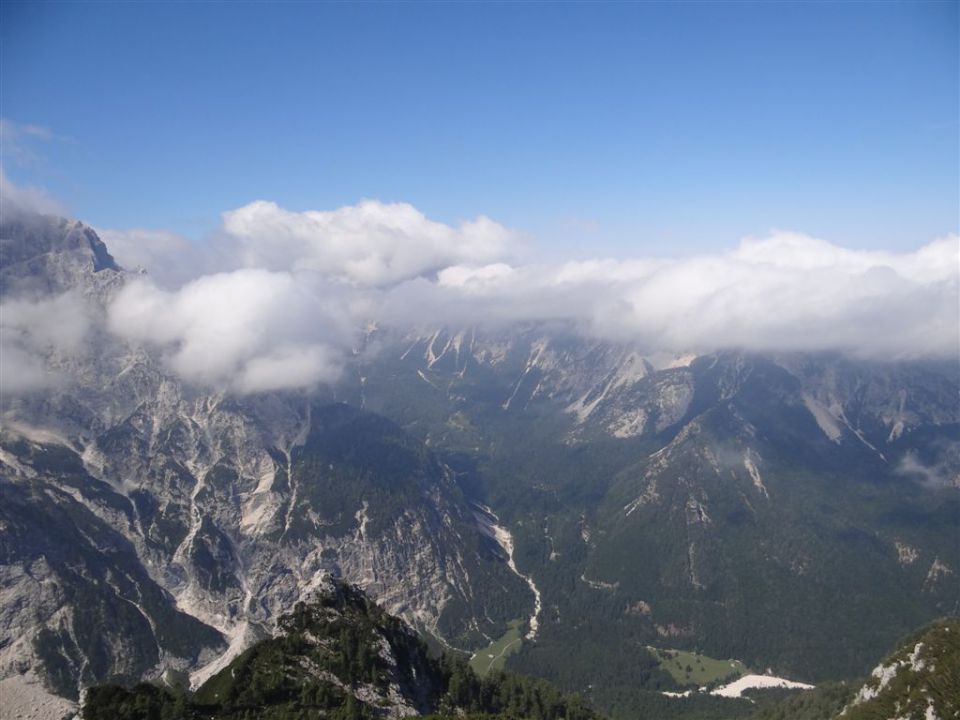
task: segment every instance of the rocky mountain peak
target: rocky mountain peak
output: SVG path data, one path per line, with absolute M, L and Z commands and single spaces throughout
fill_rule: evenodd
M 84 223 L 55 216 L 20 213 L 8 213 L 0 223 L 0 293 L 5 294 L 56 294 L 90 285 L 91 276 L 108 270 L 110 274 L 122 271 L 95 230 Z

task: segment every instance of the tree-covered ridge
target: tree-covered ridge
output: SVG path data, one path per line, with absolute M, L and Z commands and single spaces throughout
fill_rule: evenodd
M 480 680 L 462 657 L 449 654 L 432 657 L 425 642 L 404 622 L 386 613 L 354 586 L 335 581 L 312 603 L 300 603 L 278 623 L 281 633 L 248 649 L 192 694 L 143 683 L 129 690 L 111 685 L 92 688 L 87 692 L 83 709 L 84 720 L 221 720 L 326 718 L 348 720 L 413 715 L 476 715 L 537 720 L 595 720 L 598 716 L 576 696 L 565 696 L 548 683 L 498 671 Z
M 834 683 L 821 686 L 815 690 L 792 694 L 778 703 L 762 705 L 748 720 L 889 720 L 957 720 L 960 716 L 960 618 L 950 617 L 934 623 L 914 633 L 900 643 L 897 650 L 885 658 L 863 683 Z
M 943 720 L 955 720 L 960 717 L 960 618 L 949 618 L 934 624 L 910 637 L 896 651 L 877 666 L 842 714 L 843 720 L 879 720 L 890 717 L 907 720 L 927 720 L 934 717 Z

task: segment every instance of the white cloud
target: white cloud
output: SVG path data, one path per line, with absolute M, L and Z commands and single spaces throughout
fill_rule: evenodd
M 765 265 L 796 270 L 843 270 L 847 272 L 862 272 L 879 267 L 894 268 L 901 276 L 920 282 L 949 278 L 956 275 L 957 270 L 958 248 L 956 236 L 947 237 L 930 243 L 914 253 L 898 254 L 885 251 L 853 250 L 840 247 L 825 241 L 796 233 L 784 232 L 775 232 L 767 238 L 747 238 L 742 241 L 731 257 L 750 265 L 760 266 Z
M 761 351 L 841 351 L 870 358 L 955 357 L 960 353 L 959 239 L 951 235 L 908 253 L 853 250 L 796 233 L 776 232 L 765 238 L 749 238 L 727 252 L 684 258 L 599 259 L 528 265 L 516 261 L 517 234 L 483 217 L 455 227 L 431 221 L 409 205 L 366 202 L 326 212 L 291 213 L 272 203 L 256 202 L 224 214 L 224 230 L 205 251 L 175 236 L 137 231 L 104 235 L 122 263 L 139 254 L 149 269 L 150 255 L 176 256 L 175 267 L 186 273 L 214 264 L 226 272 L 201 277 L 172 292 L 140 279 L 122 292 L 110 310 L 111 327 L 126 338 L 163 346 L 171 368 L 188 380 L 252 392 L 329 382 L 336 376 L 361 324 L 371 320 L 395 327 L 481 324 L 502 326 L 519 321 L 571 322 L 585 334 L 634 344 L 648 352 L 707 352 L 725 348 Z
M 451 288 L 458 288 L 468 293 L 481 291 L 492 284 L 496 285 L 518 272 L 505 262 L 477 267 L 457 265 L 446 268 L 437 273 L 437 283 L 440 287 Z
M 334 380 L 341 369 L 342 349 L 349 346 L 351 335 L 347 309 L 340 298 L 330 294 L 315 278 L 259 269 L 246 269 L 206 276 L 190 282 L 177 291 L 164 291 L 145 278 L 132 281 L 119 293 L 109 310 L 109 328 L 126 339 L 158 345 L 165 351 L 170 367 L 187 381 L 231 388 L 239 393 L 309 386 Z
M 144 266 L 150 275 L 130 282 L 109 307 L 109 328 L 123 338 L 162 347 L 170 368 L 188 381 L 229 388 L 240 394 L 311 386 L 335 380 L 354 341 L 354 329 L 381 314 L 383 295 L 379 287 L 418 277 L 432 277 L 439 270 L 449 282 L 457 271 L 449 266 L 462 262 L 481 263 L 507 256 L 512 233 L 483 216 L 455 227 L 432 221 L 409 205 L 365 201 L 333 211 L 294 213 L 267 202 L 256 202 L 224 214 L 224 231 L 202 247 L 170 233 L 141 230 L 103 231 L 102 237 L 123 266 Z M 161 288 L 216 261 L 223 272 L 197 277 L 176 290 Z
M 340 352 L 329 346 L 321 344 L 303 345 L 283 346 L 265 355 L 255 357 L 248 361 L 234 383 L 237 389 L 243 393 L 254 393 L 286 388 L 307 387 L 322 383 L 329 383 L 338 379 L 343 361 Z
M 951 487 L 960 488 L 960 442 L 948 442 L 942 441 L 933 447 L 937 456 L 932 463 L 924 462 L 915 451 L 909 450 L 902 456 L 895 471 L 899 474 L 918 479 L 927 484 L 937 487 Z
M 54 354 L 62 355 L 71 353 L 78 349 L 85 339 L 90 323 L 87 307 L 82 298 L 71 291 L 55 297 L 37 300 L 21 299 L 4 300 L 0 305 L 0 393 L 7 394 L 26 392 L 48 387 L 60 381 L 60 375 L 48 368 L 48 358 Z
M 46 368 L 41 359 L 14 344 L 0 339 L 0 395 L 18 394 L 48 388 L 55 384 L 57 377 Z
M 16 123 L 6 118 L 0 118 L 0 151 L 4 160 L 9 160 L 18 165 L 29 166 L 37 163 L 37 157 L 32 147 L 35 143 L 63 139 L 56 135 L 48 128 L 36 125 Z
M 168 231 L 136 228 L 126 230 L 98 229 L 97 233 L 107 246 L 118 264 L 128 270 L 144 269 L 153 280 L 163 287 L 177 287 L 202 275 L 224 269 L 224 265 L 230 266 L 229 257 L 217 257 L 218 247 L 210 243 L 197 244 L 182 236 Z
M 7 118 L 0 118 L 0 138 L 6 146 L 20 142 L 21 143 L 28 139 L 32 138 L 42 140 L 50 140 L 56 137 L 50 129 L 42 126 L 18 123 L 12 121 Z
M 65 215 L 64 207 L 43 189 L 38 187 L 16 185 L 10 180 L 1 166 L 0 168 L 0 215 L 7 217 L 10 213 L 25 212 L 44 214 Z
M 850 249 L 802 234 L 778 231 L 763 238 L 748 238 L 727 252 L 682 258 L 593 259 L 547 264 L 520 263 L 519 234 L 483 216 L 453 226 L 431 220 L 409 204 L 368 200 L 333 210 L 294 212 L 263 200 L 223 213 L 223 230 L 200 244 L 165 231 L 104 230 L 102 236 L 122 266 L 145 266 L 153 279 L 131 281 L 110 307 L 110 327 L 123 337 L 163 347 L 171 367 L 188 380 L 230 387 L 240 392 L 313 385 L 333 379 L 361 324 L 373 320 L 403 327 L 412 325 L 503 324 L 519 321 L 565 321 L 592 335 L 638 344 L 651 352 L 705 352 L 722 348 L 781 351 L 837 350 L 876 358 L 960 356 L 960 239 L 954 234 L 907 253 Z M 8 373 L 28 383 L 35 374 L 14 371 L 19 360 L 32 358 L 52 342 L 68 347 L 77 340 L 62 323 L 51 307 L 4 303 L 3 342 L 9 348 Z M 4 211 L 63 212 L 43 189 L 19 187 L 0 169 L 0 195 Z M 8 149 L 55 137 L 46 129 L 0 120 L 0 132 Z
M 373 286 L 389 284 L 427 274 L 458 263 L 485 264 L 505 257 L 515 237 L 506 228 L 483 216 L 460 224 L 457 228 L 430 220 L 411 205 L 400 203 L 388 204 L 366 199 L 356 205 L 329 211 L 290 212 L 271 202 L 258 201 L 223 214 L 224 230 L 237 241 L 240 263 L 245 266 L 281 270 L 310 270 L 357 284 Z
M 931 355 L 956 356 L 960 347 L 958 279 L 960 272 L 960 242 L 956 236 L 940 239 L 910 254 L 850 250 L 798 234 L 776 233 L 767 239 L 746 241 L 729 253 L 676 260 L 597 260 L 549 266 L 520 266 L 451 267 L 440 272 L 435 282 L 422 278 L 388 291 L 382 310 L 393 322 L 413 321 L 407 311 L 446 323 L 527 320 L 571 320 L 592 334 L 637 343 L 650 351 L 705 352 L 721 348 L 812 351 L 839 350 L 862 356 L 897 358 Z
M 58 296 L 39 300 L 17 299 L 5 300 L 0 306 L 0 322 L 7 333 L 15 333 L 32 347 L 39 349 L 52 349 L 57 348 L 69 351 L 75 350 L 85 338 L 89 324 L 88 314 L 85 303 L 81 297 L 72 291 Z

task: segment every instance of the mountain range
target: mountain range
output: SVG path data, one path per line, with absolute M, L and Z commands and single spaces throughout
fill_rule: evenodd
M 272 637 L 274 625 L 334 576 L 359 585 L 389 613 L 401 616 L 434 647 L 477 657 L 498 646 L 498 662 L 585 696 L 601 711 L 624 718 L 697 684 L 666 672 L 657 648 L 740 662 L 746 668 L 812 683 L 862 676 L 900 638 L 938 617 L 957 613 L 960 594 L 960 366 L 950 360 L 863 359 L 838 354 L 748 353 L 731 349 L 698 355 L 652 354 L 630 344 L 597 338 L 568 323 L 531 323 L 461 328 L 368 326 L 341 379 L 315 390 L 244 393 L 182 380 L 159 349 L 111 333 L 107 308 L 137 274 L 120 268 L 92 229 L 73 220 L 18 213 L 0 223 L 0 273 L 5 373 L 0 440 L 0 682 L 41 685 L 46 692 L 76 701 L 85 687 L 104 682 L 131 684 L 170 672 L 185 673 L 198 688 L 259 640 Z

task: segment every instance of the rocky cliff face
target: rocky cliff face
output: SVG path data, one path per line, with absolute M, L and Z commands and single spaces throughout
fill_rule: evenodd
M 105 284 L 110 284 L 120 270 L 104 244 L 93 230 L 79 222 L 61 218 L 12 210 L 4 218 L 0 240 L 0 256 L 4 260 L 0 275 L 4 295 L 32 293 L 37 295 L 54 294 L 75 290 L 86 293 L 94 293 Z

